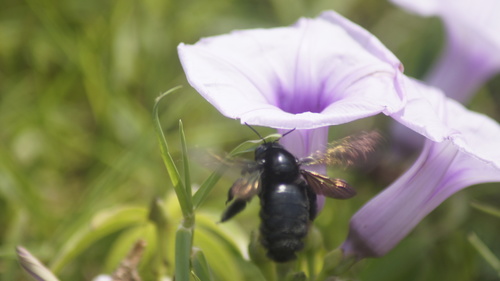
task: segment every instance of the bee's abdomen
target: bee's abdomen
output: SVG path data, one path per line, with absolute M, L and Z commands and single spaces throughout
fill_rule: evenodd
M 268 256 L 276 262 L 284 262 L 292 260 L 296 258 L 295 253 L 303 248 L 303 239 L 306 235 L 308 231 L 309 217 L 309 202 L 304 187 L 296 184 L 273 184 L 275 185 L 266 186 L 261 194 L 261 224 L 260 228 L 262 245 L 268 250 Z

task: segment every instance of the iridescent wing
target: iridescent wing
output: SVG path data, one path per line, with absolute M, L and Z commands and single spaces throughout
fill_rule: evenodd
M 239 199 L 241 200 L 248 201 L 254 196 L 258 194 L 260 190 L 260 178 L 261 172 L 258 170 L 253 172 L 246 176 L 242 177 L 235 181 L 229 190 L 228 195 L 228 200 L 225 202 L 227 203 L 233 200 L 233 198 Z
M 311 189 L 317 194 L 337 199 L 347 199 L 352 197 L 356 195 L 356 191 L 345 181 L 341 179 L 335 178 L 330 178 L 315 172 L 304 170 L 300 170 L 301 174 Z
M 254 171 L 256 166 L 254 161 L 248 159 L 236 157 L 222 156 L 212 152 L 208 152 L 203 158 L 205 160 L 203 164 L 208 168 L 213 169 L 213 165 L 219 165 L 224 172 L 229 169 L 233 172 L 237 170 L 243 175 Z
M 223 213 L 221 217 L 221 223 L 228 220 L 240 212 L 245 208 L 247 203 L 256 195 L 260 192 L 260 187 L 261 185 L 260 180 L 261 172 L 258 170 L 250 173 L 246 176 L 242 177 L 235 181 L 235 182 L 229 190 L 228 195 L 227 203 L 232 202 L 226 209 Z
M 358 162 L 362 162 L 367 160 L 370 153 L 374 152 L 375 148 L 382 138 L 380 134 L 376 131 L 372 131 L 368 132 L 363 132 L 357 135 L 349 136 L 329 144 L 325 152 L 317 152 L 306 158 L 300 159 L 300 164 L 305 165 L 334 165 L 351 166 Z

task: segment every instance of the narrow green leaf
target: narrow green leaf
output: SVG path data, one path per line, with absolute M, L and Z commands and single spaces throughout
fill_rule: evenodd
M 102 211 L 95 216 L 90 224 L 83 227 L 72 236 L 62 247 L 51 264 L 51 268 L 53 272 L 58 273 L 69 261 L 82 252 L 90 245 L 96 241 L 114 232 L 129 226 L 137 224 L 142 224 L 146 221 L 147 215 L 147 210 L 143 208 L 133 207 L 123 207 Z
M 248 250 L 250 259 L 253 265 L 257 266 L 264 277 L 265 275 L 265 280 L 270 281 L 274 281 L 278 280 L 277 272 L 276 272 L 274 264 L 266 257 L 266 251 L 259 240 L 258 235 L 255 231 L 251 232 L 250 242 L 248 246 Z
M 492 206 L 477 202 L 470 202 L 471 206 L 477 209 L 486 213 L 500 218 L 500 209 L 497 208 Z
M 211 276 L 210 269 L 205 256 L 202 251 L 197 249 L 194 253 L 192 258 L 193 270 L 196 276 L 202 281 L 209 281 L 213 280 Z
M 199 277 L 197 276 L 196 276 L 195 272 L 191 272 L 191 280 L 194 281 L 201 281 Z
M 149 263 L 157 250 L 157 245 L 156 229 L 152 223 L 148 223 L 136 227 L 132 227 L 125 230 L 112 242 L 112 245 L 106 255 L 106 259 L 99 259 L 104 265 L 100 272 L 114 272 L 116 269 L 127 255 L 132 247 L 138 240 L 142 240 L 145 242 L 146 246 L 142 255 L 139 269 L 145 265 L 150 266 Z
M 202 250 L 206 257 L 206 260 L 210 262 L 210 267 L 215 279 L 222 281 L 244 280 L 242 270 L 238 268 L 238 261 L 242 258 L 234 255 L 232 249 L 227 247 L 227 243 L 223 242 L 218 236 L 204 229 L 197 229 L 194 241 L 194 245 Z
M 220 164 L 216 169 L 200 186 L 196 193 L 194 194 L 193 199 L 193 204 L 195 209 L 197 209 L 203 202 L 205 200 L 221 177 L 225 168 L 225 164 Z
M 190 275 L 190 259 L 192 244 L 192 230 L 185 228 L 181 226 L 176 233 L 175 258 L 175 281 L 189 281 Z
M 184 182 L 186 190 L 186 192 L 188 196 L 188 200 L 192 201 L 192 193 L 190 175 L 189 163 L 186 139 L 185 140 L 185 135 L 182 122 L 183 121 L 179 120 L 179 131 L 182 150 L 183 167 L 184 173 Z M 190 202 L 190 205 L 192 205 L 192 202 Z
M 497 271 L 500 277 L 500 261 L 482 241 L 475 233 L 472 233 L 468 235 L 468 240 L 484 259 L 491 265 L 493 269 Z
M 4 234 L 2 240 L 2 245 L 0 249 L 0 260 L 2 260 L 2 270 L 0 274 L 0 280 L 15 280 L 19 272 L 19 265 L 17 260 L 9 258 L 12 254 L 12 249 L 14 245 L 18 245 L 24 241 L 24 235 L 28 226 L 34 224 L 28 211 L 20 206 L 13 204 L 12 212 L 4 212 L 3 215 L 9 217 L 10 222 L 5 224 L 3 227 Z
M 307 279 L 307 277 L 305 273 L 303 272 L 295 272 L 291 273 L 286 276 L 286 280 L 293 281 L 306 281 Z
M 219 213 L 217 217 L 212 214 L 200 213 L 196 215 L 196 226 L 197 234 L 201 231 L 209 233 L 212 237 L 214 239 L 221 241 L 220 246 L 227 250 L 229 253 L 235 257 L 243 258 L 242 252 L 245 250 L 240 246 L 244 245 L 246 246 L 248 238 L 247 236 L 247 232 L 235 224 L 231 223 L 218 223 L 217 220 L 221 218 Z M 206 249 L 203 250 L 206 252 Z
M 224 160 L 216 169 L 201 185 L 193 197 L 193 205 L 195 209 L 199 207 L 210 193 L 214 187 L 221 177 L 227 165 Z M 239 145 L 229 153 L 225 160 L 229 160 L 234 157 L 244 153 L 253 152 L 262 142 L 262 140 L 251 140 L 243 142 Z M 263 138 L 267 142 L 271 142 L 277 140 L 282 136 L 279 134 L 272 134 Z
M 156 199 L 153 199 L 150 205 L 149 211 L 148 218 L 151 221 L 155 224 L 157 228 L 162 229 L 168 228 L 167 227 L 169 223 L 168 218 L 168 217 L 163 207 L 164 202 L 160 199 L 158 198 L 154 198 Z
M 46 221 L 46 211 L 45 213 L 39 203 L 43 201 L 41 198 L 40 192 L 35 183 L 30 182 L 30 178 L 23 175 L 22 171 L 12 158 L 10 152 L 6 148 L 0 148 L 0 177 L 3 181 L 3 183 L 0 187 L 0 195 L 19 206 L 27 210 L 32 214 L 37 216 L 41 220 Z
M 168 173 L 179 201 L 183 215 L 187 224 L 189 224 L 192 222 L 193 212 L 192 201 L 190 197 L 187 193 L 183 182 L 179 179 L 181 178 L 177 168 L 170 153 L 165 136 L 162 129 L 158 114 L 158 105 L 162 98 L 173 92 L 182 86 L 178 86 L 173 88 L 159 96 L 155 101 L 153 109 L 153 116 L 154 124 L 160 146 L 161 154 Z
M 262 140 L 252 140 L 246 141 L 242 143 L 239 145 L 229 153 L 228 158 L 231 158 L 240 154 L 251 152 L 252 152 L 261 144 L 263 140 L 266 142 L 271 142 L 275 141 L 281 137 L 281 135 L 279 134 L 272 134 L 267 136 Z

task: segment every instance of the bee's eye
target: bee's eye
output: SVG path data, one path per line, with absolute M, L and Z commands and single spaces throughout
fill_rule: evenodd
M 257 160 L 262 159 L 264 155 L 266 150 L 267 150 L 267 147 L 263 145 L 261 145 L 255 149 L 255 160 Z

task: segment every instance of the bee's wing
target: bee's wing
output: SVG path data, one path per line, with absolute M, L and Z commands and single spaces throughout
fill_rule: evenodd
M 260 177 L 261 172 L 257 170 L 250 173 L 246 176 L 242 177 L 235 181 L 235 182 L 229 190 L 227 203 L 235 199 L 226 209 L 223 213 L 221 217 L 221 223 L 228 220 L 240 212 L 245 208 L 247 203 L 252 199 L 252 197 L 258 194 L 261 188 Z
M 252 197 L 258 194 L 260 190 L 260 177 L 261 173 L 258 169 L 249 174 L 236 180 L 229 190 L 228 194 L 228 198 L 227 202 L 230 202 L 234 198 L 245 201 L 249 201 Z
M 238 173 L 245 174 L 255 170 L 255 161 L 243 158 L 236 157 L 222 156 L 212 152 L 209 152 L 204 155 L 205 160 L 204 166 L 213 170 L 213 166 L 216 165 L 220 166 L 221 170 L 225 172 L 227 170 L 231 170 L 231 172 L 238 171 Z
M 330 178 L 315 172 L 304 170 L 300 170 L 303 177 L 311 189 L 317 194 L 337 199 L 347 199 L 352 197 L 356 195 L 356 191 L 345 181 L 341 179 L 335 178 Z
M 361 162 L 366 161 L 369 154 L 375 151 L 375 147 L 382 137 L 377 131 L 371 131 L 369 132 L 363 132 L 357 135 L 349 136 L 329 144 L 325 152 L 317 152 L 306 158 L 301 159 L 300 162 L 303 165 L 336 165 L 351 166 L 361 160 Z

